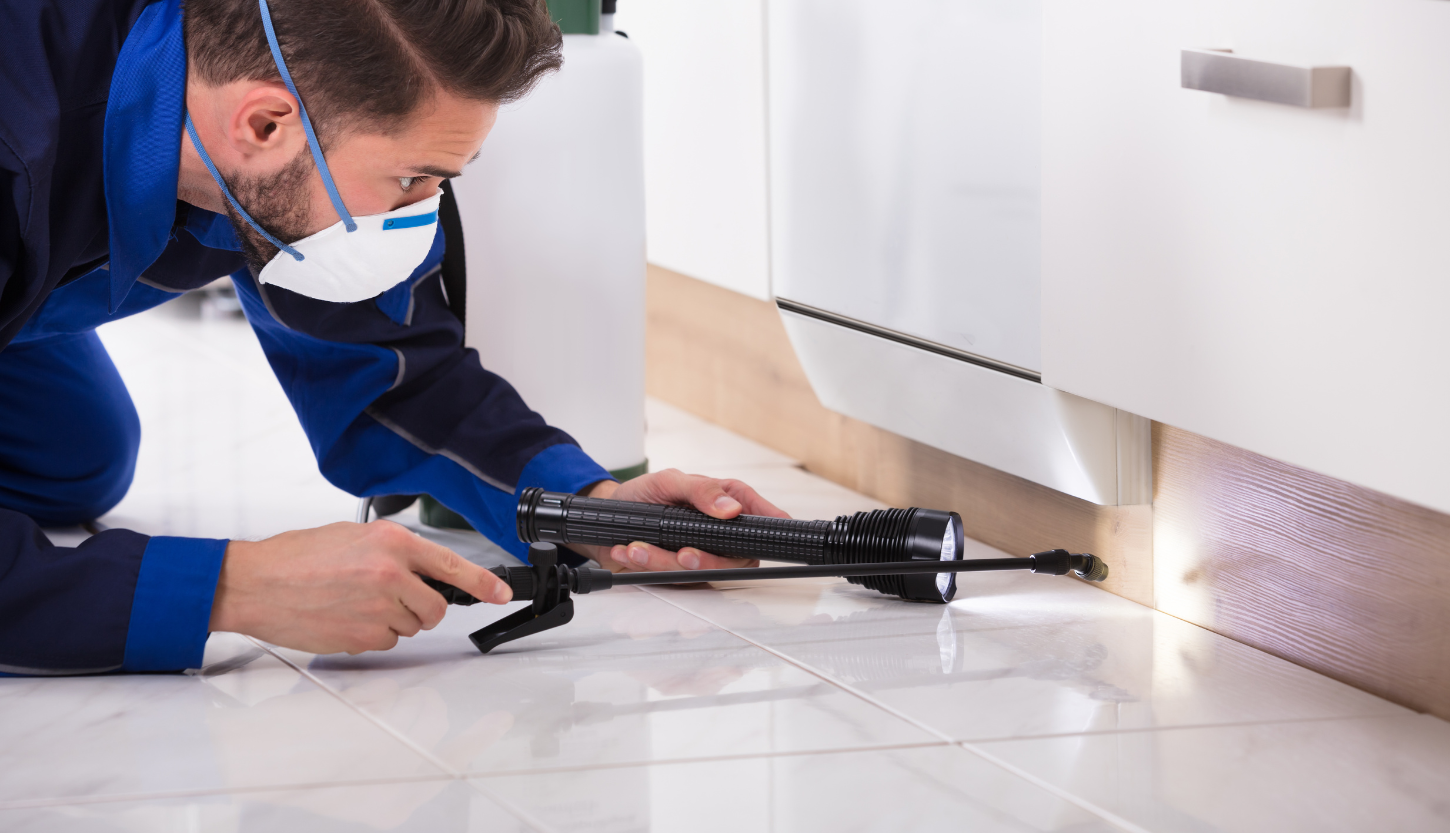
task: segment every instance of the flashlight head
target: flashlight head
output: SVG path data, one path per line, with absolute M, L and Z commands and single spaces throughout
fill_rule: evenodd
M 957 561 L 963 557 L 964 535 L 961 517 L 955 512 L 924 509 L 916 509 L 908 531 L 907 552 L 911 561 Z M 903 575 L 904 585 L 903 598 L 936 603 L 950 602 L 956 593 L 956 573 L 951 573 Z

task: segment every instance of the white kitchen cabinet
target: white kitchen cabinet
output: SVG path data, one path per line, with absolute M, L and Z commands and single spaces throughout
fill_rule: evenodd
M 682 2 L 678 0 L 621 0 L 613 23 L 641 48 L 644 58 L 645 112 L 644 122 L 648 257 L 651 263 L 761 299 L 771 297 L 768 249 L 764 0 L 734 0 L 724 3 Z
M 1450 2 L 1431 0 L 1106 0 L 1090 3 L 1044 0 L 1043 83 L 1043 382 L 1063 390 L 1435 508 L 1450 511 L 1450 437 L 1445 428 L 1450 405 L 1450 28 Z M 1206 48 L 1288 65 L 1351 67 L 1350 107 L 1309 109 L 1183 89 L 1180 74 L 1180 50 Z
M 866 0 L 773 0 L 769 3 L 771 179 L 774 281 L 778 296 L 895 330 L 995 361 L 1034 371 L 1040 369 L 1039 242 L 1039 63 L 1040 21 L 1038 0 L 928 0 L 899 7 Z
M 768 4 L 772 277 L 785 328 L 819 399 L 830 409 L 1098 504 L 1141 504 L 1152 499 L 1147 422 L 1109 406 L 1051 389 L 1039 381 L 1041 333 L 1040 284 L 1040 4 L 1035 0 L 932 0 L 901 6 L 860 0 L 771 0 Z

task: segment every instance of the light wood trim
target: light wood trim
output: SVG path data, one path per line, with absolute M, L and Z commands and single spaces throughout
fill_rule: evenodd
M 829 411 L 820 405 L 797 361 L 773 305 L 652 266 L 648 275 L 648 392 L 803 461 L 808 470 L 893 505 L 954 509 L 962 514 L 969 536 L 1019 555 L 1057 545 L 1106 557 L 1113 573 L 1105 588 L 1410 707 L 1450 719 L 1450 517 L 1161 424 L 1152 424 L 1154 506 L 1100 507 Z M 1142 425 L 1122 425 L 1122 432 L 1140 432 Z
M 1162 610 L 1415 709 L 1450 718 L 1450 516 L 1163 424 L 1154 424 L 1156 600 Z
M 1145 418 L 1119 409 L 1116 413 L 1117 452 L 1118 460 L 1118 503 L 1122 505 L 1151 504 L 1153 497 L 1153 472 L 1151 447 L 1152 421 Z
M 651 394 L 801 460 L 808 470 L 890 504 L 954 510 L 961 513 L 968 536 L 1019 555 L 1057 547 L 1098 554 L 1108 562 L 1111 572 L 1105 588 L 1144 604 L 1152 604 L 1151 507 L 1101 507 L 824 409 L 817 399 L 793 351 L 774 305 L 657 267 L 649 267 L 647 363 L 647 388 Z

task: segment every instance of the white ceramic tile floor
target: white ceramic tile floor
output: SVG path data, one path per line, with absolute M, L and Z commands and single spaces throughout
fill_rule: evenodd
M 497 608 L 454 611 L 437 630 L 386 653 L 355 656 L 289 657 L 320 683 L 460 771 L 478 774 L 729 756 L 780 754 L 935 742 L 939 739 L 692 615 L 638 591 L 624 590 L 576 598 L 576 618 L 566 627 L 500 648 L 483 659 L 467 640 L 467 633 L 500 616 Z
M 0 806 L 57 803 L 67 800 L 319 784 L 444 777 L 446 773 L 360 713 L 243 637 L 225 634 L 209 646 L 208 663 L 215 665 L 234 660 L 246 663 L 229 673 L 8 679 L 0 680 Z
M 1146 829 L 1157 831 L 1313 831 L 1450 831 L 1450 724 L 1423 714 L 1393 717 L 1340 720 L 1272 722 L 1214 728 L 1180 729 L 995 742 L 981 745 L 987 753 L 1080 796 Z
M 837 580 L 812 580 L 753 587 L 748 581 L 703 593 L 691 588 L 652 588 L 648 591 L 735 633 L 800 661 L 957 741 L 1292 719 L 1409 714 L 1398 706 L 1189 624 L 1073 580 L 1009 573 L 960 577 L 957 600 L 947 607 L 904 604 Z
M 1450 830 L 1450 727 L 1074 580 L 1017 574 L 964 577 L 957 601 L 945 608 L 901 603 L 839 580 L 631 589 L 580 597 L 571 625 L 478 656 L 465 635 L 501 613 L 495 608 L 454 609 L 441 626 L 382 654 L 317 656 L 262 646 L 232 634 L 212 637 L 205 668 L 190 675 L 0 680 L 0 830 L 398 831 L 1029 830 Z M 135 488 L 105 523 L 155 533 L 249 538 L 351 518 L 356 502 L 321 479 L 284 397 L 245 326 L 157 311 L 101 330 L 142 414 L 144 439 Z M 741 478 L 797 517 L 827 517 L 882 505 L 805 472 L 790 458 L 652 400 L 647 445 L 652 465 Z M 503 563 L 509 556 L 474 534 L 424 531 L 481 564 Z M 974 542 L 969 558 L 1001 555 Z

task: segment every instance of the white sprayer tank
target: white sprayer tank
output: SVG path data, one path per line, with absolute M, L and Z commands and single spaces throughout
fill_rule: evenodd
M 512 382 L 532 409 L 573 436 L 596 461 L 611 471 L 631 475 L 644 469 L 645 244 L 642 127 L 642 64 L 639 50 L 626 38 L 606 31 L 598 35 L 564 34 L 562 70 L 544 78 L 524 101 L 503 107 L 478 159 L 453 184 L 464 231 L 468 283 L 465 342 L 479 352 L 483 366 Z

